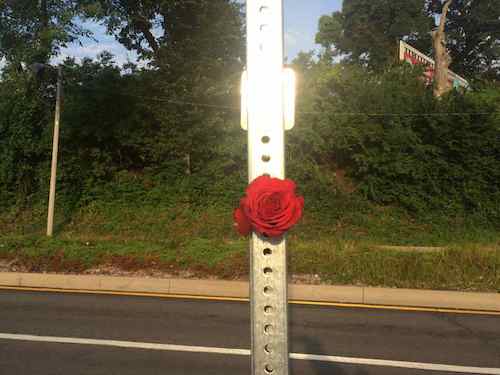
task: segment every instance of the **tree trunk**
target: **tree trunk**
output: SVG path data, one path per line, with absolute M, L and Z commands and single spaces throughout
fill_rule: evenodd
M 434 97 L 440 97 L 452 89 L 452 86 L 449 81 L 448 76 L 448 69 L 451 62 L 451 58 L 446 46 L 445 24 L 449 8 L 453 0 L 447 0 L 444 4 L 438 28 L 432 34 L 435 57 L 434 88 Z

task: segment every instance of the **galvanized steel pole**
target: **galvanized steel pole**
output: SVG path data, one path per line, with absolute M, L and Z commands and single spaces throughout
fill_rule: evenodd
M 55 196 L 56 184 L 57 170 L 58 150 L 59 138 L 60 116 L 61 112 L 62 90 L 62 68 L 60 65 L 58 68 L 56 102 L 53 138 L 53 145 L 51 169 L 51 173 L 49 197 L 48 209 L 47 228 L 47 236 L 52 236 L 53 234 L 54 213 L 55 205 Z
M 281 179 L 285 178 L 284 141 L 284 130 L 293 126 L 293 107 L 294 96 L 290 94 L 294 89 L 294 77 L 292 72 L 283 70 L 283 0 L 247 0 L 247 70 L 244 74 L 242 85 L 242 127 L 248 131 L 248 160 L 249 182 L 264 174 Z M 287 288 L 287 276 L 286 245 L 285 238 L 271 239 L 253 233 L 250 243 L 250 270 L 252 374 L 289 375 Z

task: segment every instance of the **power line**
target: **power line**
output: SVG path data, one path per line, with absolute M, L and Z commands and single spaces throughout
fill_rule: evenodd
M 423 113 L 379 113 L 357 112 L 337 112 L 329 113 L 329 115 L 338 116 L 357 116 L 380 117 L 395 117 L 399 116 L 404 117 L 416 117 L 439 116 L 455 116 L 478 115 L 485 115 L 483 116 L 500 114 L 500 111 L 496 112 L 445 112 Z M 239 107 L 220 105 L 205 103 L 201 103 L 186 101 L 166 99 L 167 98 L 141 96 L 126 94 L 119 94 L 121 95 L 134 97 L 146 100 L 169 103 L 172 104 L 193 106 L 214 108 L 225 109 L 233 111 L 240 111 Z M 318 111 L 297 111 L 298 114 L 321 114 L 326 112 Z
M 135 95 L 125 94 L 119 93 L 119 95 L 132 97 L 139 98 L 145 100 L 170 103 L 170 104 L 185 105 L 201 107 L 215 108 L 231 110 L 235 110 L 239 111 L 241 109 L 237 107 L 205 103 L 198 103 L 186 101 L 168 99 L 156 97 L 148 97 Z
M 329 115 L 336 116 L 357 116 L 380 117 L 398 117 L 396 116 L 405 117 L 417 117 L 440 116 L 455 116 L 478 115 L 492 115 L 499 114 L 500 116 L 500 111 L 493 112 L 444 112 L 422 113 L 379 113 L 357 112 L 335 112 L 329 113 Z M 296 113 L 305 114 L 320 114 L 325 113 L 320 111 L 299 111 Z
M 374 113 L 366 112 L 331 112 L 327 114 L 330 116 L 348 116 L 385 117 L 430 117 L 453 116 L 479 116 L 500 115 L 500 111 L 494 111 L 492 112 L 442 112 L 420 113 L 394 113 L 372 112 Z M 127 93 L 114 93 L 123 96 L 131 97 L 148 101 L 160 102 L 177 105 L 210 108 L 227 110 L 236 112 L 240 112 L 240 107 L 207 103 L 196 102 L 164 98 L 139 95 L 135 95 Z M 326 112 L 320 111 L 297 111 L 297 114 L 314 115 L 323 114 Z
M 337 112 L 329 113 L 329 115 L 340 116 L 358 116 L 381 117 L 395 117 L 399 116 L 404 117 L 415 117 L 438 116 L 455 116 L 478 115 L 483 115 L 485 116 L 499 114 L 500 116 L 500 111 L 495 111 L 493 112 L 444 112 L 422 113 L 379 113 L 357 112 Z M 205 103 L 201 103 L 186 101 L 166 99 L 167 98 L 141 96 L 126 94 L 123 95 L 136 97 L 141 99 L 168 103 L 173 104 L 194 106 L 224 109 L 235 111 L 240 111 L 240 107 L 213 104 Z M 321 111 L 297 111 L 298 114 L 321 114 L 326 113 Z

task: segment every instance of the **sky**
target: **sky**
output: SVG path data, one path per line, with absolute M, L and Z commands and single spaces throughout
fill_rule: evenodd
M 309 51 L 318 47 L 314 42 L 318 26 L 318 20 L 322 15 L 329 14 L 340 9 L 342 0 L 284 0 L 285 26 L 285 55 L 290 62 L 300 51 Z M 117 42 L 112 36 L 106 35 L 104 26 L 94 23 L 87 23 L 84 25 L 94 33 L 94 37 L 97 41 L 86 39 L 82 40 L 82 46 L 77 44 L 73 44 L 62 50 L 60 55 L 54 62 L 56 63 L 69 56 L 79 59 L 86 57 L 94 58 L 101 52 L 106 50 L 115 55 L 115 61 L 120 65 L 129 61 L 135 62 L 137 57 L 134 52 L 128 51 Z
M 316 34 L 318 30 L 318 24 L 319 18 L 323 15 L 329 14 L 341 9 L 342 0 L 284 0 L 285 26 L 285 55 L 290 61 L 296 56 L 298 52 L 302 51 L 306 52 L 319 47 L 314 42 Z

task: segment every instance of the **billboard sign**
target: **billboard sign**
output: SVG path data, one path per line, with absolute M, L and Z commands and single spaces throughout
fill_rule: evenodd
M 403 41 L 400 41 L 399 52 L 399 57 L 400 61 L 405 61 L 413 65 L 425 65 L 425 70 L 424 74 L 425 80 L 428 84 L 432 84 L 434 76 L 435 66 L 434 60 L 429 57 Z M 466 88 L 470 86 L 467 80 L 455 73 L 448 69 L 448 78 L 450 82 L 454 88 Z

